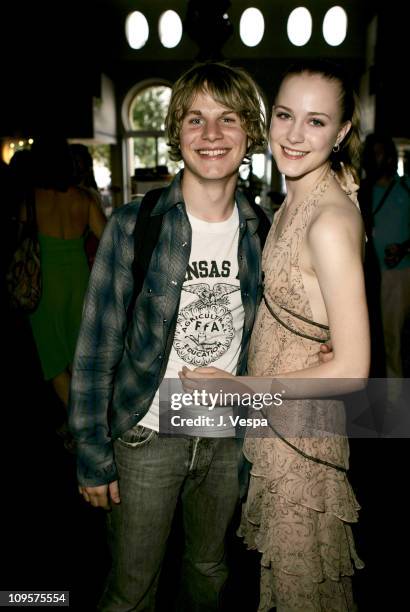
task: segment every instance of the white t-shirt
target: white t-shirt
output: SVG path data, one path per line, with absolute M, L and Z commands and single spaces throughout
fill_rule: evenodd
M 192 245 L 189 263 L 182 288 L 180 304 L 173 344 L 164 379 L 178 379 L 178 373 L 184 365 L 191 369 L 203 366 L 214 366 L 229 372 L 235 375 L 240 352 L 244 320 L 244 311 L 242 303 L 238 270 L 239 215 L 236 204 L 230 219 L 220 222 L 208 222 L 187 214 L 192 228 Z M 159 431 L 159 392 L 157 391 L 150 408 L 139 424 L 154 430 Z M 197 427 L 193 435 L 218 436 L 218 425 L 211 428 L 207 427 L 201 432 Z M 219 428 L 220 434 L 226 436 L 233 435 L 232 423 Z M 222 409 L 218 409 L 216 421 L 218 421 Z M 204 409 L 204 415 L 209 413 Z

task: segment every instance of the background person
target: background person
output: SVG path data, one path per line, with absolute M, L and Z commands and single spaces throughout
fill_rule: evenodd
M 377 258 L 378 269 L 373 271 L 372 280 L 376 287 L 380 287 L 380 292 L 377 297 L 380 301 L 385 351 L 387 378 L 400 380 L 403 376 L 402 336 L 406 321 L 410 315 L 410 182 L 408 177 L 399 177 L 397 173 L 397 150 L 392 138 L 384 134 L 369 134 L 366 139 L 362 155 L 362 166 L 365 173 L 365 179 L 362 186 L 360 202 L 369 221 L 368 225 Z M 399 380 L 389 380 L 387 387 L 387 400 L 393 404 L 398 400 L 402 386 Z M 381 284 L 377 284 L 377 276 L 381 274 Z
M 97 237 L 101 236 L 105 223 L 105 218 L 95 199 L 82 189 L 73 184 L 73 166 L 68 144 L 64 138 L 41 136 L 34 140 L 31 150 L 32 163 L 33 189 L 40 246 L 42 285 L 42 295 L 37 309 L 29 318 L 45 381 L 49 380 L 62 404 L 67 410 L 71 375 L 71 369 L 81 318 L 84 297 L 89 278 L 89 270 L 84 247 L 84 235 L 89 226 Z M 26 221 L 26 210 L 24 204 L 21 210 L 21 220 Z M 59 433 L 69 436 L 64 422 Z

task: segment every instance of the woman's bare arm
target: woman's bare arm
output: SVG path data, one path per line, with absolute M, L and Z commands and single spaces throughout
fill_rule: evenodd
M 105 226 L 107 221 L 105 216 L 102 211 L 100 204 L 93 196 L 90 200 L 89 211 L 89 226 L 91 230 L 100 241 Z

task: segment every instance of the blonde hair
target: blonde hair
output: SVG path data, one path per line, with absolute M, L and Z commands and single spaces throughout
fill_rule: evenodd
M 257 152 L 262 152 L 267 148 L 266 125 L 262 95 L 257 85 L 245 70 L 217 62 L 197 64 L 182 75 L 173 86 L 170 102 L 166 118 L 165 125 L 170 150 L 169 155 L 172 160 L 177 161 L 182 159 L 180 147 L 180 134 L 182 123 L 196 95 L 201 92 L 207 93 L 218 103 L 230 109 L 239 116 L 242 126 L 248 137 L 250 142 L 246 155 L 247 157 Z

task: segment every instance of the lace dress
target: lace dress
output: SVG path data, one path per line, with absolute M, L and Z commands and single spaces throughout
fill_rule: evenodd
M 252 464 L 250 485 L 239 532 L 250 549 L 257 549 L 262 553 L 260 601 L 258 612 L 266 612 L 274 606 L 281 612 L 336 612 L 354 609 L 350 578 L 354 565 L 358 568 L 363 566 L 355 551 L 350 524 L 357 521 L 359 506 L 347 478 L 349 447 L 344 432 L 344 408 L 342 402 L 334 400 L 295 400 L 283 402 L 282 417 L 276 413 L 275 430 L 302 453 L 298 452 L 277 435 L 245 439 L 244 454 Z M 296 208 L 277 240 L 274 232 L 284 208 L 277 214 L 263 253 L 263 268 L 265 275 L 265 294 L 257 315 L 251 341 L 248 366 L 249 374 L 255 376 L 272 376 L 313 366 L 318 362 L 319 344 L 329 339 L 329 329 L 312 321 L 312 313 L 308 297 L 304 289 L 299 263 L 302 241 L 311 216 L 333 176 L 331 172 Z M 323 435 L 329 428 L 329 418 L 335 435 Z

